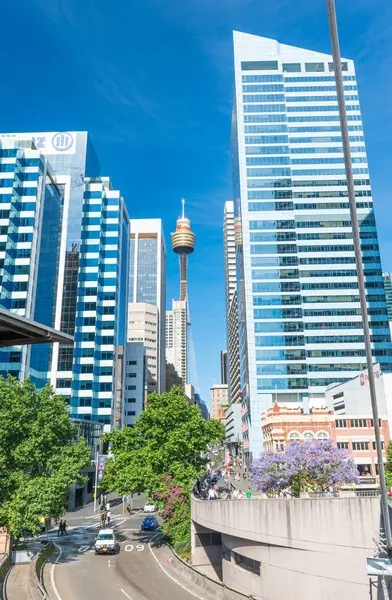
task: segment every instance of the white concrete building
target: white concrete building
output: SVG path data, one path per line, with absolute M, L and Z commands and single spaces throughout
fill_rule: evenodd
M 187 382 L 187 372 L 188 368 L 187 361 L 187 301 L 178 301 L 172 300 L 172 310 L 166 312 L 166 361 L 173 365 L 178 374 L 182 379 L 184 386 Z
M 130 314 L 136 310 L 143 314 L 144 308 L 136 309 L 135 304 L 151 305 L 156 307 L 156 316 L 152 320 L 151 315 L 146 314 L 147 321 L 144 328 L 148 334 L 149 340 L 146 348 L 147 366 L 151 375 L 147 380 L 148 392 L 155 391 L 162 394 L 165 390 L 166 369 L 165 352 L 166 286 L 166 251 L 161 219 L 131 219 L 130 224 L 131 231 L 130 250 L 129 298 L 129 322 L 135 319 Z M 129 335 L 130 340 L 136 335 L 130 330 Z M 156 346 L 154 356 L 152 352 L 152 345 Z M 136 331 L 140 332 L 140 328 L 136 327 Z M 154 312 L 149 307 L 148 312 Z M 153 343 L 150 339 L 155 338 Z M 151 329 L 155 330 L 152 334 Z
M 159 333 L 159 318 L 158 309 L 156 305 L 140 302 L 138 303 L 130 303 L 128 306 L 128 341 L 142 343 L 145 349 L 146 365 L 145 363 L 146 371 L 145 377 L 147 394 L 154 392 L 159 392 L 159 342 L 160 338 Z
M 337 415 L 348 415 L 356 417 L 364 417 L 372 414 L 368 376 L 368 371 L 364 370 L 362 373 L 346 382 L 329 386 L 325 393 L 325 400 L 329 408 L 334 410 Z M 378 410 L 380 417 L 387 417 L 388 421 L 389 436 L 392 440 L 392 373 L 383 373 L 379 364 L 374 365 L 375 384 Z
M 138 415 L 143 411 L 144 407 L 146 392 L 146 385 L 145 381 L 146 373 L 146 365 L 145 344 L 141 341 L 137 342 L 129 342 L 125 344 L 123 364 L 124 374 L 124 384 L 122 414 L 122 426 L 133 426 Z

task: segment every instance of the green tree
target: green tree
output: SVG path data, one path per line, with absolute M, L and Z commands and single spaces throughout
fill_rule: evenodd
M 385 472 L 386 486 L 388 490 L 392 485 L 392 441 L 390 441 L 387 448 L 386 461 L 385 468 Z
M 90 457 L 88 443 L 83 439 L 78 439 L 76 427 L 71 422 L 63 397 L 54 395 L 50 385 L 38 391 L 27 379 L 22 383 L 12 377 L 5 379 L 0 376 L 0 526 L 7 527 L 15 537 L 19 537 L 26 531 L 39 533 L 39 518 L 58 518 L 65 512 L 69 486 L 74 483 L 84 481 L 83 470 L 88 465 Z
M 146 492 L 149 497 L 162 490 L 162 476 L 171 476 L 172 485 L 187 487 L 202 473 L 206 463 L 205 455 L 210 445 L 218 443 L 224 439 L 225 431 L 220 422 L 215 420 L 205 421 L 198 407 L 188 403 L 181 387 L 173 387 L 170 391 L 161 395 L 151 394 L 148 398 L 147 409 L 138 417 L 133 428 L 126 428 L 121 431 L 114 431 L 106 436 L 111 443 L 111 448 L 116 458 L 107 465 L 102 486 L 108 490 L 117 490 L 121 495 L 136 492 Z

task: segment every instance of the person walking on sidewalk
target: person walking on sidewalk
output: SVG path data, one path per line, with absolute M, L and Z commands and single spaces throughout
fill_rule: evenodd
M 112 517 L 111 513 L 110 508 L 107 512 L 106 517 L 107 515 L 107 521 L 108 527 L 110 527 L 111 519 L 111 515 Z
M 67 530 L 67 525 L 66 520 L 64 520 L 62 526 L 62 535 L 68 535 Z
M 63 524 L 62 518 L 59 523 L 58 531 L 57 536 L 58 538 L 61 534 L 62 536 Z

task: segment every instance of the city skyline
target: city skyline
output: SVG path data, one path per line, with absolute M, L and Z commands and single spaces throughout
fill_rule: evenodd
M 89 2 L 82 6 L 70 0 L 65 14 L 58 3 L 36 0 L 20 13 L 14 5 L 6 5 L 4 17 L 11 25 L 4 34 L 11 45 L 12 24 L 18 25 L 22 41 L 16 52 L 27 72 L 25 84 L 36 91 L 26 106 L 25 99 L 6 93 L 0 100 L 1 112 L 7 116 L 3 131 L 62 130 L 88 129 L 93 137 L 104 173 L 110 175 L 116 188 L 121 190 L 133 218 L 163 217 L 166 239 L 178 215 L 178 202 L 183 194 L 187 200 L 187 211 L 198 239 L 198 252 L 191 264 L 189 281 L 193 330 L 202 397 L 207 400 L 213 376 L 219 374 L 219 352 L 226 345 L 224 308 L 223 247 L 221 232 L 221 213 L 224 201 L 232 199 L 229 148 L 229 136 L 232 95 L 231 30 L 238 28 L 251 33 L 282 39 L 287 43 L 329 53 L 329 42 L 325 5 L 300 1 L 292 15 L 282 9 L 283 1 L 273 6 L 267 3 L 232 3 L 223 10 L 221 3 L 192 3 L 178 16 L 172 1 L 151 11 L 152 0 L 131 17 L 135 34 L 130 47 L 119 47 L 117 25 L 127 28 L 131 18 L 125 9 L 121 25 L 101 0 L 94 1 L 94 15 Z M 372 183 L 379 229 L 383 270 L 392 271 L 388 223 L 388 142 L 391 130 L 390 113 L 385 101 L 390 83 L 382 74 L 388 67 L 390 39 L 376 35 L 380 23 L 390 21 L 391 6 L 379 0 L 369 8 L 362 2 L 355 13 L 352 6 L 342 3 L 339 7 L 342 53 L 356 61 Z M 24 42 L 33 23 L 37 31 L 37 49 L 46 55 L 54 77 L 50 84 L 43 72 L 37 72 L 34 57 L 26 52 Z M 163 69 L 158 78 L 160 93 L 143 77 L 143 71 L 163 47 Z M 178 259 L 170 255 L 168 259 L 168 299 L 178 296 Z M 153 150 L 158 177 L 147 178 L 148 153 Z M 175 65 L 185 73 L 185 62 L 194 65 L 192 74 L 178 78 Z M 10 90 L 18 85 L 18 74 L 10 68 L 9 75 Z M 65 80 L 70 81 L 74 102 L 63 92 Z M 209 93 L 209 100 L 199 103 L 200 87 Z M 124 161 L 115 159 L 116 148 L 125 148 Z M 82 22 L 94 23 L 87 32 L 78 25 Z M 106 53 L 111 44 L 121 57 Z M 81 61 L 80 56 L 87 42 L 90 50 Z M 182 130 L 187 130 L 186 140 L 176 136 Z M 109 42 L 100 50 L 102 34 Z M 149 27 L 155 33 L 151 37 L 147 30 L 147 14 Z M 180 44 L 184 50 L 181 57 L 176 50 Z M 213 30 L 207 24 L 215 21 Z M 173 36 L 174 44 L 166 43 Z

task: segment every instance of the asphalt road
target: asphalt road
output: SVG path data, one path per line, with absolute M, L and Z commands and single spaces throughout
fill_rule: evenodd
M 59 538 L 52 534 L 53 540 L 57 545 L 58 553 L 53 559 L 57 564 L 47 564 L 44 573 L 45 585 L 58 600 L 165 600 L 195 600 L 195 594 L 182 587 L 166 574 L 165 570 L 159 565 L 150 547 L 149 543 L 156 533 L 141 533 L 140 528 L 143 515 L 140 511 L 134 515 L 126 517 L 120 514 L 114 515 L 114 526 L 119 544 L 119 549 L 116 555 L 95 555 L 93 547 L 99 524 L 93 519 L 83 521 L 69 531 L 69 535 Z

